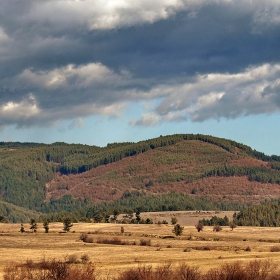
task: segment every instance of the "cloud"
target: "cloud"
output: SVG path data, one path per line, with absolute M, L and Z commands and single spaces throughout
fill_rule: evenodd
M 204 121 L 208 119 L 233 118 L 254 114 L 269 114 L 280 111 L 280 98 L 279 94 L 280 82 L 280 64 L 271 65 L 265 64 L 261 66 L 247 68 L 244 72 L 236 74 L 230 74 L 216 73 L 205 75 L 199 75 L 194 83 L 189 83 L 163 88 L 162 91 L 171 93 L 159 103 L 155 111 L 160 121 L 175 121 L 187 119 L 194 121 Z M 142 119 L 134 123 L 144 125 Z M 153 112 L 154 119 L 156 117 Z
M 202 121 L 212 118 L 235 118 L 246 115 L 279 112 L 280 103 L 279 90 L 279 74 L 280 54 L 279 50 L 280 30 L 280 2 L 276 0 L 160 0 L 151 1 L 145 0 L 131 1 L 127 0 L 67 1 L 28 1 L 24 3 L 5 0 L 1 2 L 0 21 L 0 126 L 16 125 L 20 127 L 54 125 L 63 120 L 78 120 L 91 115 L 121 116 L 132 103 L 144 104 L 143 109 L 132 123 L 134 125 L 157 125 L 163 122 L 194 121 Z M 79 125 L 78 121 L 73 121 L 70 127 Z
M 80 118 L 73 120 L 68 127 L 69 130 L 71 130 L 75 128 L 76 127 L 83 127 L 83 122 L 81 118 Z
M 157 125 L 159 120 L 159 116 L 157 114 L 153 113 L 145 113 L 147 114 L 142 114 L 142 118 L 136 121 L 134 120 L 130 121 L 130 124 L 134 126 L 140 125 L 141 126 L 153 126 Z
M 37 105 L 32 94 L 30 94 L 27 98 L 18 103 L 11 101 L 4 104 L 0 107 L 0 114 L 1 118 L 0 122 L 0 126 L 2 126 L 8 123 L 8 124 L 12 124 L 17 123 L 17 124 L 26 122 L 28 119 L 35 118 L 40 114 L 40 110 Z

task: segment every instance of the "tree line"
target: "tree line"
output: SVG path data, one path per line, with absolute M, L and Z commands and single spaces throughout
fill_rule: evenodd
M 235 223 L 240 226 L 251 226 L 274 227 L 279 227 L 280 225 L 280 198 L 279 200 L 267 201 L 263 203 L 260 205 L 253 205 L 241 210 L 240 212 L 234 214 L 233 218 Z

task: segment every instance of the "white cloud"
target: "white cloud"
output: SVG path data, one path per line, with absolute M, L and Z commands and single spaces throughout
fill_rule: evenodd
M 66 66 L 48 71 L 42 71 L 36 72 L 30 69 L 24 71 L 11 83 L 28 90 L 27 84 L 32 90 L 32 94 L 28 94 L 19 101 L 10 100 L 2 104 L 0 108 L 0 117 L 2 121 L 7 120 L 7 123 L 44 123 L 50 124 L 63 119 L 75 119 L 69 128 L 80 126 L 82 117 L 93 115 L 120 116 L 131 102 L 140 101 L 147 112 L 138 120 L 131 120 L 131 125 L 154 126 L 162 122 L 179 121 L 190 119 L 194 121 L 202 121 L 212 118 L 236 118 L 244 115 L 276 112 L 280 110 L 279 92 L 280 76 L 280 64 L 266 64 L 255 67 L 249 67 L 244 71 L 236 74 L 222 73 L 210 73 L 206 75 L 197 75 L 193 81 L 179 84 L 172 80 L 165 84 L 155 85 L 151 90 L 137 89 L 138 80 L 131 77 L 129 72 L 116 73 L 100 63 L 90 63 L 86 65 L 76 66 L 71 64 Z
M 166 19 L 182 11 L 189 11 L 189 17 L 196 17 L 197 10 L 203 6 L 215 3 L 232 3 L 239 2 L 247 4 L 251 4 L 250 0 L 237 1 L 231 0 L 152 0 L 137 0 L 133 1 L 129 0 L 98 0 L 92 1 L 88 0 L 82 1 L 54 1 L 45 1 L 33 3 L 33 5 L 27 17 L 36 21 L 41 22 L 47 21 L 58 26 L 58 28 L 71 28 L 71 26 L 86 25 L 90 30 L 103 29 L 110 29 L 128 26 L 131 26 L 148 23 L 152 23 L 159 20 Z M 24 20 L 25 16 L 21 19 Z
M 131 119 L 130 124 L 134 126 L 136 125 L 147 126 L 154 126 L 158 124 L 159 120 L 159 116 L 157 114 L 153 113 L 145 113 L 147 114 L 142 114 L 142 115 L 141 119 L 137 120 L 132 120 Z
M 141 120 L 133 121 L 133 125 L 149 125 L 161 122 L 177 121 L 184 120 L 189 118 L 194 121 L 203 121 L 212 118 L 220 119 L 221 118 L 234 118 L 252 114 L 258 114 L 280 112 L 279 90 L 280 80 L 280 64 L 271 65 L 265 64 L 261 66 L 248 68 L 243 72 L 235 74 L 219 74 L 219 73 L 197 76 L 196 82 L 169 86 L 160 86 L 161 90 L 167 95 L 158 105 L 154 113 L 150 107 L 145 109 L 152 111 L 142 116 Z M 151 90 L 157 92 L 158 88 Z
M 110 70 L 106 67 L 98 63 L 89 63 L 89 64 L 76 67 L 72 64 L 70 64 L 64 67 L 53 69 L 49 71 L 42 71 L 36 72 L 31 69 L 27 69 L 23 71 L 23 73 L 19 75 L 20 79 L 30 82 L 35 85 L 42 86 L 49 89 L 54 88 L 61 86 L 67 86 L 72 78 L 76 77 L 75 86 L 83 87 L 87 87 L 92 84 L 105 83 L 115 83 L 121 80 L 123 78 L 115 74 Z
M 19 122 L 26 121 L 31 118 L 37 117 L 40 113 L 40 110 L 37 105 L 34 96 L 30 93 L 29 97 L 19 102 L 10 101 L 4 104 L 0 107 L 0 115 L 1 123 L 5 121 L 6 120 L 9 122 L 15 122 L 15 123 Z

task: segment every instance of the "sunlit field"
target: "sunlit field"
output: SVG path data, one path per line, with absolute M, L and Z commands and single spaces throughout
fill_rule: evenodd
M 183 234 L 177 238 L 172 232 L 173 225 L 141 224 L 117 224 L 75 223 L 69 233 L 62 233 L 63 223 L 50 223 L 50 233 L 44 233 L 43 224 L 38 224 L 38 233 L 33 233 L 29 230 L 30 224 L 24 224 L 25 230 L 30 232 L 20 233 L 20 224 L 0 224 L 0 253 L 1 257 L 0 270 L 1 276 L 3 276 L 3 269 L 11 262 L 20 262 L 31 260 L 35 262 L 44 259 L 65 259 L 73 258 L 78 260 L 85 255 L 95 264 L 98 275 L 104 279 L 109 279 L 118 275 L 122 271 L 130 267 L 147 264 L 155 266 L 169 261 L 175 266 L 185 262 L 190 265 L 199 266 L 203 272 L 223 264 L 238 261 L 245 263 L 256 259 L 261 260 L 270 259 L 280 266 L 280 252 L 271 252 L 271 248 L 279 248 L 280 228 L 238 227 L 233 230 L 224 226 L 221 232 L 213 232 L 213 227 L 204 227 L 203 232 L 198 232 L 194 226 L 184 226 Z M 84 242 L 80 239 L 82 233 L 87 233 L 91 243 Z M 116 240 L 124 245 L 103 244 L 103 241 Z

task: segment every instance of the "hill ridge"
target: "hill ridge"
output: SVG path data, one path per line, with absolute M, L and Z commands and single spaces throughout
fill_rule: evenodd
M 111 202 L 122 197 L 125 191 L 139 190 L 151 195 L 176 191 L 198 197 L 206 196 L 212 199 L 224 199 L 230 201 L 234 199 L 234 191 L 238 192 L 243 191 L 244 203 L 251 202 L 257 203 L 264 199 L 274 198 L 278 197 L 278 186 L 280 182 L 280 157 L 275 155 L 269 156 L 254 150 L 247 146 L 234 141 L 202 134 L 174 134 L 136 142 L 111 143 L 104 147 L 58 142 L 51 144 L 8 142 L 0 142 L 0 193 L 2 200 L 15 205 L 45 213 L 63 210 L 77 209 L 91 203 Z M 226 186 L 221 190 L 221 184 Z

